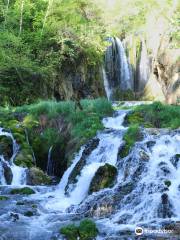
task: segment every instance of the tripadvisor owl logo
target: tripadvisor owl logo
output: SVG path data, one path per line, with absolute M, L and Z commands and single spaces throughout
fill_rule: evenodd
M 139 236 L 143 234 L 143 229 L 140 227 L 136 227 L 135 232 L 135 234 Z

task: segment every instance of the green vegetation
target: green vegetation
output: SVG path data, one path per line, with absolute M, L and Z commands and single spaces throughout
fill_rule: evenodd
M 26 211 L 24 214 L 24 216 L 28 217 L 32 217 L 34 215 L 32 211 Z
M 15 188 L 10 191 L 11 192 L 9 193 L 14 195 L 15 194 L 28 195 L 35 194 L 35 191 L 32 189 L 28 187 L 23 187 L 25 188 Z
M 97 236 L 98 232 L 96 225 L 93 221 L 89 219 L 84 219 L 86 220 L 81 221 L 79 226 L 77 226 L 73 224 L 67 225 L 67 226 L 60 229 L 60 233 L 64 235 L 65 235 L 66 239 L 69 240 L 77 240 L 79 236 L 79 239 L 82 240 L 93 240 Z
M 135 143 L 135 142 L 139 141 L 142 137 L 139 126 L 138 124 L 133 124 L 135 125 L 131 125 L 128 129 L 123 138 L 123 139 L 125 142 L 125 144 L 120 152 L 120 157 L 126 157 L 129 153 L 130 150 Z
M 180 127 L 180 106 L 177 106 L 165 105 L 159 102 L 154 102 L 153 104 L 147 105 L 143 105 L 136 107 L 134 111 L 127 117 L 127 122 L 130 124 L 138 124 L 145 127 L 164 128 L 168 128 L 175 129 Z
M 1 94 L 0 99 L 1 105 L 20 105 L 33 102 L 35 99 L 51 97 L 54 93 L 54 86 L 56 79 L 58 79 L 59 73 L 63 73 L 66 66 L 73 66 L 76 70 L 76 65 L 82 62 L 87 65 L 93 66 L 101 62 L 105 46 L 105 31 L 97 9 L 90 1 L 80 0 L 36 0 L 38 1 L 30 0 L 23 1 L 21 0 L 13 1 L 0 1 L 0 29 L 1 33 L 0 38 L 0 88 Z
M 109 164 L 105 164 L 104 166 L 99 167 L 95 174 L 95 175 L 92 180 L 89 189 L 89 194 L 91 194 L 105 188 L 109 188 L 113 187 L 114 184 L 116 179 L 117 173 L 117 168 Z
M 0 196 L 0 201 L 5 201 L 9 199 L 8 197 L 4 196 Z

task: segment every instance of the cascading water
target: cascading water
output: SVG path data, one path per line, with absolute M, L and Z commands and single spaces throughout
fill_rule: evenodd
M 2 154 L 0 157 L 0 181 L 1 185 L 7 185 L 5 184 L 14 185 L 24 185 L 26 182 L 26 168 L 24 168 L 17 166 L 14 164 L 14 160 L 19 150 L 19 147 L 15 140 L 13 136 L 10 132 L 6 132 L 3 128 L 0 128 L 0 136 L 4 136 L 11 139 L 13 146 L 13 154 L 10 159 L 6 160 Z M 8 175 L 12 175 L 12 180 L 11 178 L 8 182 L 7 179 L 5 177 L 5 169 L 7 169 L 9 173 L 8 174 Z
M 53 147 L 52 145 L 49 150 L 48 155 L 47 169 L 47 173 L 49 176 L 53 176 L 53 171 L 54 173 L 53 169 L 54 171 L 53 166 L 53 164 L 51 156 L 52 151 Z
M 119 76 L 120 82 L 120 89 L 124 91 L 131 89 L 131 90 L 133 89 L 133 85 L 132 76 L 129 65 L 128 60 L 126 55 L 125 50 L 122 43 L 119 38 L 114 39 L 116 40 L 117 47 L 119 59 L 119 64 L 120 64 L 119 68 L 119 72 L 120 78 Z
M 20 220 L 12 223 L 17 233 L 17 236 L 11 235 L 16 240 L 22 239 L 33 240 L 41 239 L 45 240 L 56 239 L 63 239 L 57 233 L 60 227 L 77 220 L 87 217 L 93 217 L 97 224 L 99 231 L 99 235 L 96 240 L 122 240 L 126 239 L 131 240 L 137 239 L 134 232 L 135 227 L 139 226 L 143 228 L 157 229 L 162 228 L 166 225 L 178 222 L 180 218 L 180 130 L 152 129 L 141 129 L 142 136 L 142 140 L 136 143 L 127 157 L 123 158 L 119 157 L 119 153 L 124 143 L 122 139 L 124 134 L 128 128 L 123 126 L 124 119 L 130 110 L 119 110 L 114 112 L 114 116 L 103 119 L 105 129 L 97 134 L 96 138 L 91 140 L 91 144 L 83 146 L 75 157 L 71 165 L 64 174 L 60 182 L 57 186 L 49 187 L 34 187 L 36 194 L 26 197 L 25 200 L 31 208 L 33 202 L 38 205 L 38 211 L 31 219 L 21 216 L 22 210 L 20 212 Z M 117 179 L 113 188 L 106 188 L 92 194 L 89 193 L 89 187 L 99 167 L 104 165 L 108 163 L 116 167 L 118 171 Z M 0 232 L 6 240 L 12 224 L 9 220 L 8 210 L 4 210 L 3 215 L 1 215 L 2 208 L 0 208 Z M 144 240 L 157 239 L 158 235 L 152 236 L 144 234 Z M 125 103 L 125 107 L 132 106 L 139 103 Z M 72 177 L 75 170 L 79 170 L 72 181 Z M 12 137 L 10 133 L 6 133 L 1 129 L 1 134 L 6 134 Z M 6 221 L 6 227 L 8 231 L 4 231 L 4 221 Z M 0 165 L 0 173 L 4 170 Z M 178 239 L 176 234 L 174 239 Z M 12 202 L 9 207 L 13 206 Z M 27 206 L 25 208 L 27 212 Z
M 105 71 L 103 74 L 104 84 L 106 92 L 108 98 L 113 99 L 113 94 L 119 90 L 120 91 L 134 90 L 132 73 L 131 70 L 130 65 L 129 65 L 125 50 L 121 41 L 119 38 L 109 38 L 109 40 L 108 40 L 111 44 L 107 49 L 105 56 Z

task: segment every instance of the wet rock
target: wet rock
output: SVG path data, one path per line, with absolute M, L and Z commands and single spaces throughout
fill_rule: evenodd
M 161 218 L 171 218 L 173 215 L 174 217 L 173 210 L 172 206 L 169 200 L 168 194 L 167 193 L 163 193 L 161 196 L 161 203 L 158 210 L 158 216 Z
M 148 148 L 151 150 L 152 148 L 156 143 L 155 141 L 149 141 L 146 143 Z
M 17 222 L 15 221 L 19 220 L 19 214 L 11 212 L 10 215 L 11 218 L 13 222 Z
M 140 159 L 140 160 L 144 161 L 148 161 L 149 160 L 149 156 L 146 152 L 141 150 L 139 153 Z
M 109 164 L 105 164 L 105 165 L 100 167 L 95 174 L 95 175 L 92 180 L 90 186 L 89 190 L 89 194 L 91 194 L 105 188 L 109 188 L 113 187 L 117 174 L 117 168 Z
M 180 163 L 180 154 L 177 154 L 173 156 L 170 160 L 174 167 L 177 168 L 178 166 L 179 161 Z
M 8 160 L 6 161 L 10 160 L 11 156 L 12 158 L 13 152 L 13 143 L 11 138 L 6 136 L 0 136 L 0 155 L 3 155 L 5 160 Z
M 47 185 L 51 184 L 51 180 L 50 177 L 41 170 L 38 168 L 33 167 L 27 170 L 27 185 L 33 185 L 31 186 L 38 185 Z
M 175 234 L 176 236 L 176 234 L 180 236 L 180 221 L 179 221 L 177 222 L 176 222 L 169 224 L 165 226 L 165 229 L 168 230 L 172 231 L 173 236 Z
M 30 217 L 34 216 L 34 213 L 31 211 L 27 211 L 23 214 L 25 215 L 23 216 Z
M 12 181 L 13 177 L 12 171 L 10 167 L 8 166 L 6 162 L 2 162 L 2 164 L 4 171 L 4 176 L 7 184 L 10 185 Z
M 76 165 L 70 175 L 68 181 L 68 183 L 65 189 L 66 193 L 67 193 L 69 185 L 75 184 L 77 181 L 77 176 L 81 174 L 80 173 L 84 166 L 85 166 L 87 157 L 90 155 L 93 150 L 97 148 L 98 145 L 100 140 L 97 138 L 95 138 L 91 140 L 87 143 L 83 152 L 81 158 Z

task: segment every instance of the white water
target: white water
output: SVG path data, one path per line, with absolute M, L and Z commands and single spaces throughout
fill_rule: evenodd
M 13 175 L 13 177 L 11 185 L 24 185 L 26 182 L 26 168 L 24 168 L 17 166 L 14 164 L 14 160 L 19 150 L 19 147 L 14 138 L 12 134 L 9 132 L 4 131 L 4 129 L 2 128 L 0 128 L 0 136 L 5 136 L 11 139 L 12 140 L 13 148 L 13 154 L 11 158 L 7 161 L 5 160 L 3 156 L 0 156 L 0 179 L 1 185 L 6 185 L 6 181 L 4 176 L 4 172 L 2 164 L 3 161 L 11 170 Z
M 159 224 L 164 220 L 172 220 L 179 221 L 180 217 L 180 162 L 178 162 L 176 168 L 172 163 L 172 157 L 176 154 L 180 154 L 180 134 L 178 133 L 173 134 L 167 133 L 161 133 L 156 136 L 147 134 L 146 137 L 140 145 L 135 146 L 129 158 L 125 158 L 121 166 L 122 172 L 119 168 L 119 173 L 123 176 L 119 177 L 119 183 L 116 185 L 124 183 L 124 184 L 136 182 L 133 175 L 138 166 L 139 167 L 143 160 L 139 159 L 139 152 L 143 149 L 149 157 L 149 159 L 145 165 L 141 174 L 139 174 L 140 179 L 135 186 L 133 190 L 122 199 L 116 214 L 112 215 L 110 219 L 99 220 L 98 223 L 104 227 L 102 228 L 107 228 L 107 232 L 109 232 L 109 236 L 113 236 L 113 232 L 128 229 L 135 229 L 136 226 L 140 226 L 147 223 L 149 227 L 152 222 Z M 171 204 L 170 209 L 172 212 L 172 216 L 168 218 L 168 214 L 163 217 L 161 211 L 166 211 L 167 205 L 163 209 L 162 200 L 162 194 L 167 194 L 169 203 Z M 154 141 L 155 145 L 150 149 L 145 147 L 147 142 Z M 124 218 L 125 215 L 130 215 L 123 224 L 118 224 L 119 221 Z M 126 180 L 124 180 L 125 168 L 126 170 L 128 166 L 129 174 Z M 168 180 L 171 184 L 168 190 L 164 182 Z M 165 167 L 168 171 L 164 172 L 161 168 L 161 165 Z
M 47 170 L 47 174 L 51 176 L 53 176 L 53 168 L 51 156 L 52 151 L 53 147 L 52 145 L 49 149 L 48 155 Z
M 111 100 L 112 95 L 112 91 L 110 87 L 107 75 L 105 70 L 103 67 L 102 71 L 103 75 L 104 86 L 107 98 L 109 99 L 107 100 Z
M 86 164 L 83 168 L 76 184 L 72 186 L 68 186 L 71 191 L 69 192 L 69 196 L 65 196 L 65 188 L 68 182 L 68 177 L 69 179 L 70 174 L 78 162 L 81 158 L 84 148 L 81 149 L 79 153 L 75 158 L 70 168 L 65 172 L 59 185 L 57 190 L 53 193 L 54 199 L 50 200 L 45 206 L 49 209 L 59 210 L 63 211 L 72 205 L 77 205 L 81 202 L 88 196 L 88 192 L 91 181 L 99 167 L 104 165 L 108 163 L 115 166 L 116 165 L 119 148 L 122 143 L 122 139 L 125 129 L 122 125 L 124 118 L 128 111 L 123 110 L 117 112 L 116 115 L 114 124 L 112 124 L 113 118 L 111 117 L 104 119 L 103 122 L 106 128 L 110 128 L 112 130 L 106 131 L 106 130 L 96 136 L 100 139 L 98 147 L 94 150 L 86 160 Z
M 116 40 L 118 51 L 119 58 L 120 64 L 120 89 L 123 90 L 133 89 L 133 83 L 130 69 L 127 58 L 125 51 L 125 50 L 122 43 L 119 38 L 116 38 Z

